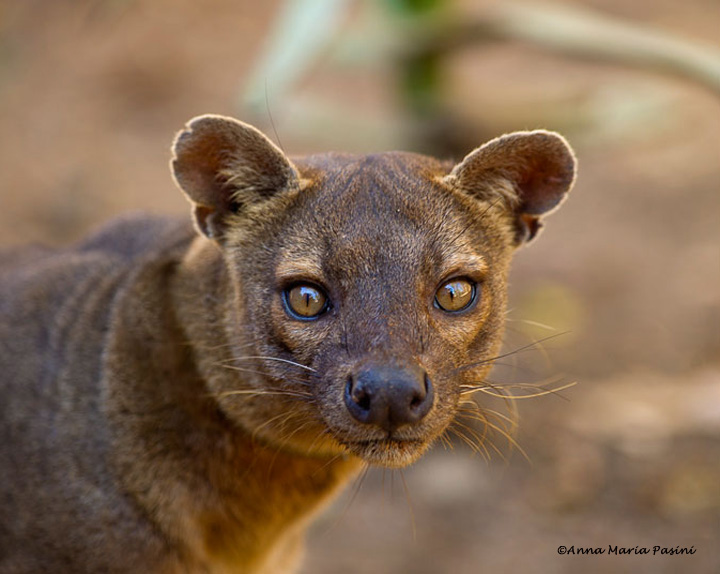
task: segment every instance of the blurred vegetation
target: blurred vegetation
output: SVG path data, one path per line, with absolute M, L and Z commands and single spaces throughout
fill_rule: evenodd
M 289 122 L 288 129 L 315 134 L 319 107 L 326 116 L 323 123 L 353 126 L 346 132 L 351 138 L 367 132 L 367 123 L 374 120 L 342 105 L 318 105 L 318 96 L 295 107 L 290 101 L 297 86 L 323 62 L 335 59 L 339 66 L 360 65 L 378 69 L 390 63 L 392 78 L 404 119 L 395 126 L 396 137 L 389 136 L 385 121 L 372 126 L 372 140 L 434 154 L 460 156 L 486 131 L 481 118 L 466 116 L 455 106 L 446 87 L 448 83 L 447 65 L 449 57 L 473 45 L 489 48 L 499 42 L 520 42 L 572 59 L 602 61 L 685 78 L 720 95 L 720 49 L 694 43 L 646 26 L 634 25 L 589 10 L 561 4 L 530 4 L 513 2 L 496 4 L 479 14 L 466 14 L 454 0 L 378 0 L 362 3 L 351 0 L 289 0 L 284 3 L 269 42 L 244 93 L 243 101 L 249 111 L 261 119 L 267 114 L 269 86 L 272 92 L 274 105 L 291 107 L 297 122 Z M 629 96 L 600 100 L 590 109 L 568 109 L 566 101 L 549 102 L 536 119 L 552 117 L 564 124 L 564 130 L 601 130 L 614 119 L 615 131 L 636 132 L 643 124 L 648 106 L 655 113 L 672 114 L 672 102 L 651 97 L 639 107 L 628 106 Z M 360 17 L 348 18 L 353 10 L 360 11 Z

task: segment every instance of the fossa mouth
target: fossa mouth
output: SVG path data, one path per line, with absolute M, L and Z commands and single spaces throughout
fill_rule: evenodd
M 418 459 L 429 448 L 429 441 L 418 439 L 402 439 L 387 437 L 382 439 L 353 441 L 344 441 L 345 446 L 354 454 L 369 464 L 393 468 L 404 467 Z

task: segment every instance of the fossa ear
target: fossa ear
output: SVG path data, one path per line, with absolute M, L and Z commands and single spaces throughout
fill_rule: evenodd
M 171 162 L 171 168 L 176 182 L 193 204 L 193 211 L 197 228 L 207 237 L 221 241 L 230 215 L 241 213 L 245 207 L 268 198 L 279 192 L 299 185 L 298 171 L 281 150 L 256 128 L 231 118 L 214 115 L 204 115 L 192 119 L 176 137 L 172 148 L 174 156 Z
M 572 187 L 575 178 L 576 162 L 572 149 L 563 137 L 557 133 L 541 130 L 526 132 L 515 132 L 492 140 L 468 154 L 444 179 L 446 183 L 468 194 L 487 201 L 501 201 L 515 214 L 516 228 L 516 244 L 529 241 L 535 237 L 543 225 L 539 218 L 558 207 Z

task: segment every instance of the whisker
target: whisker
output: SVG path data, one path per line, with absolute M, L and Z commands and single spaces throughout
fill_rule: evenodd
M 267 475 L 269 481 L 271 477 L 271 473 L 278 456 L 285 446 L 293 436 L 313 422 L 312 420 L 308 419 L 299 425 L 289 433 L 280 439 L 280 444 L 279 442 L 278 448 L 275 449 L 275 453 L 268 467 Z
M 529 456 L 526 452 L 513 437 L 500 427 L 492 423 L 488 420 L 486 420 L 486 424 L 492 429 L 499 433 L 507 439 L 509 446 L 517 449 L 522 455 L 529 464 L 532 465 L 532 462 Z
M 457 420 L 455 420 L 449 430 L 458 437 L 470 447 L 473 452 L 479 452 L 477 445 L 466 435 L 455 426 L 457 424 Z
M 345 518 L 350 507 L 355 500 L 369 471 L 370 467 L 369 463 L 364 463 L 362 470 L 355 479 L 352 489 L 350 497 L 342 512 L 331 526 L 336 527 Z
M 485 441 L 489 429 L 494 431 L 505 437 L 511 447 L 515 447 L 530 462 L 529 457 L 512 435 L 517 431 L 518 425 L 518 416 L 516 404 L 505 402 L 511 416 L 507 416 L 495 410 L 483 408 L 474 401 L 475 400 L 467 399 L 461 401 L 457 417 L 477 421 L 483 425 L 483 434 L 481 439 L 503 458 L 507 462 L 506 458 L 491 440 Z M 491 422 L 488 417 L 495 417 L 503 426 L 499 426 Z M 507 399 L 508 397 L 501 394 L 499 398 Z
M 497 389 L 497 387 L 487 385 L 479 386 L 471 390 L 461 392 L 461 395 L 471 394 L 479 391 L 487 395 L 497 398 L 501 398 L 513 401 L 538 397 L 558 393 L 569 388 L 576 386 L 578 383 L 574 381 L 553 389 L 544 389 L 538 392 L 530 394 L 518 395 L 498 394 L 500 393 L 492 392 Z M 510 384 L 503 387 L 504 389 L 519 388 L 524 389 L 530 387 L 530 385 L 518 384 Z M 564 397 L 557 395 L 566 400 L 568 400 Z
M 464 424 L 457 419 L 453 423 L 463 429 L 463 433 L 469 433 L 469 437 L 475 439 L 474 443 L 475 447 L 473 450 L 482 456 L 486 462 L 489 462 L 490 456 L 485 445 L 487 433 L 487 425 L 485 425 L 482 436 L 478 434 L 476 430 L 468 425 Z
M 486 453 L 480 450 L 480 449 L 474 442 L 455 426 L 448 427 L 450 432 L 462 440 L 465 444 L 469 446 L 474 453 L 478 453 L 482 456 L 483 460 L 488 460 Z
M 439 439 L 442 443 L 444 448 L 447 450 L 454 450 L 454 446 L 451 441 L 447 435 L 448 430 L 446 429 L 439 437 Z
M 258 370 L 234 366 L 220 363 L 215 363 L 220 367 L 235 371 L 261 375 L 266 377 L 266 373 Z M 295 377 L 283 376 L 283 380 L 307 386 L 312 385 L 306 380 L 300 379 Z
M 481 423 L 483 426 L 482 436 L 478 438 L 483 441 L 482 445 L 487 439 L 488 444 L 492 442 L 489 439 L 489 429 L 494 429 L 496 430 L 500 428 L 490 424 L 487 416 L 483 413 L 465 413 L 460 415 L 460 418 L 463 418 Z M 503 434 L 514 433 L 517 427 L 511 423 L 510 429 L 503 428 Z M 461 424 L 456 419 L 456 424 Z
M 557 328 L 540 322 L 526 319 L 515 319 L 506 317 L 506 322 L 524 323 L 524 324 L 540 328 L 551 331 L 557 331 Z
M 484 414 L 487 416 L 492 416 L 501 420 L 507 423 L 510 427 L 510 432 L 514 432 L 517 430 L 518 426 L 517 418 L 512 418 L 492 409 L 484 409 Z
M 286 435 L 280 438 L 279 447 L 277 450 L 279 453 L 283 448 L 290 440 L 294 436 L 299 432 L 304 429 L 308 427 L 312 422 L 311 420 L 307 420 L 299 425 L 294 429 Z
M 494 363 L 495 361 L 536 347 L 549 340 L 568 334 L 569 330 L 564 332 L 558 333 L 543 338 L 505 353 L 498 355 L 494 357 L 471 363 L 464 365 L 450 371 L 450 374 L 456 374 L 456 373 L 490 363 Z
M 412 537 L 413 541 L 416 541 L 416 526 L 415 515 L 412 502 L 406 480 L 404 474 L 403 469 L 399 469 L 402 484 L 410 515 L 411 526 L 412 532 Z
M 257 396 L 269 395 L 286 396 L 301 398 L 313 398 L 313 395 L 309 393 L 304 393 L 299 391 L 281 390 L 268 390 L 262 389 L 260 390 L 248 389 L 246 390 L 241 390 L 225 391 L 217 393 L 210 393 L 205 396 L 217 398 L 224 398 L 230 396 L 240 395 Z
M 312 477 L 316 476 L 316 475 L 324 470 L 340 458 L 346 455 L 342 452 L 335 455 L 319 468 L 313 472 Z M 311 450 L 312 446 L 315 442 L 314 440 L 309 450 Z M 318 433 L 318 436 L 320 436 L 324 433 Z M 316 439 L 317 441 L 317 436 Z
M 254 429 L 251 435 L 251 439 L 254 443 L 257 436 L 260 431 L 280 418 L 284 417 L 283 422 L 280 426 L 295 415 L 295 412 L 291 411 L 289 414 L 284 412 L 272 417 Z
M 489 388 L 497 393 L 494 393 L 495 398 L 501 398 L 503 401 L 511 417 L 515 422 L 519 418 L 519 414 L 517 404 L 512 400 L 512 395 L 501 387 L 497 387 L 486 380 L 480 388 L 485 389 Z M 482 413 L 483 417 L 485 416 L 484 411 L 475 401 L 473 397 L 467 399 L 461 395 L 461 400 L 468 401 L 475 404 L 478 410 Z M 517 427 L 517 423 L 513 422 L 513 428 Z M 473 393 L 464 393 L 468 395 Z
M 317 370 L 297 362 L 286 359 L 275 357 L 269 356 L 253 355 L 255 356 L 250 356 L 234 357 L 225 361 L 221 361 L 221 363 L 230 362 L 249 360 L 268 360 L 275 361 L 295 366 L 306 370 L 310 372 L 317 372 Z
M 562 374 L 560 374 L 532 383 L 510 382 L 502 382 L 492 381 L 488 379 L 484 379 L 476 383 L 465 383 L 460 385 L 460 388 L 467 389 L 472 389 L 488 387 L 495 389 L 524 388 L 538 388 L 545 389 L 546 385 L 555 384 L 561 382 L 564 377 Z
M 252 369 L 240 367 L 237 367 L 233 365 L 224 364 L 223 362 L 216 362 L 215 365 L 231 370 L 242 372 L 246 372 L 248 373 L 261 375 L 265 376 L 267 374 L 257 369 Z
M 238 344 L 233 342 L 224 343 L 216 345 L 206 345 L 200 344 L 196 342 L 188 340 L 183 343 L 185 345 L 195 347 L 201 350 L 208 351 L 216 350 L 225 348 L 232 347 L 236 349 L 241 349 L 253 346 L 256 343 L 252 342 L 242 344 Z
M 490 424 L 486 416 L 482 413 L 473 413 L 474 416 L 470 416 L 464 415 L 468 418 L 479 421 L 483 424 L 483 441 L 482 445 L 486 456 L 485 460 L 489 462 L 490 458 L 490 453 L 487 447 L 489 446 L 503 461 L 506 464 L 510 463 L 508 459 L 505 455 L 495 444 L 489 437 L 488 433 L 488 429 L 492 429 L 498 432 L 494 425 Z M 502 434 L 507 434 L 503 432 Z M 455 423 L 457 423 L 456 419 Z
M 496 446 L 492 440 L 488 440 L 486 444 L 503 460 L 504 464 L 509 464 L 509 460 L 508 459 L 502 451 Z
M 481 422 L 483 426 L 482 434 L 478 434 L 478 431 L 472 426 L 465 424 L 458 419 L 453 422 L 470 433 L 471 438 L 474 438 L 479 449 L 483 451 L 485 460 L 489 462 L 490 458 L 490 454 L 486 447 L 486 443 L 489 443 L 489 435 L 488 431 L 487 418 L 469 417 L 464 417 Z M 464 418 L 462 414 L 460 418 Z
M 538 378 L 538 373 L 537 368 L 527 365 L 518 364 L 518 355 L 511 355 L 510 361 L 494 360 L 492 362 L 492 367 L 504 367 L 512 370 L 513 376 L 517 376 L 517 374 L 523 374 L 531 378 Z M 487 379 L 482 382 L 488 382 Z
M 328 436 L 334 438 L 330 430 L 326 428 L 324 428 L 318 432 L 315 438 L 308 448 L 308 451 L 312 452 L 318 442 L 322 439 Z M 346 453 L 341 453 L 339 456 Z

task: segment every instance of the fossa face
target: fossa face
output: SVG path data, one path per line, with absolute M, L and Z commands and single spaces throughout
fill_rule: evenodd
M 236 376 L 219 378 L 215 390 L 221 410 L 256 437 L 278 448 L 320 455 L 352 454 L 372 464 L 399 468 L 416 460 L 451 424 L 463 396 L 482 382 L 501 344 L 507 276 L 512 251 L 538 233 L 540 217 L 560 204 L 574 180 L 574 156 L 561 136 L 543 131 L 511 134 L 488 143 L 454 166 L 425 156 L 397 152 L 363 156 L 329 154 L 291 160 L 252 127 L 223 117 L 205 116 L 192 121 L 176 140 L 173 166 L 177 182 L 194 203 L 197 226 L 221 248 L 233 286 L 230 361 L 237 369 Z

